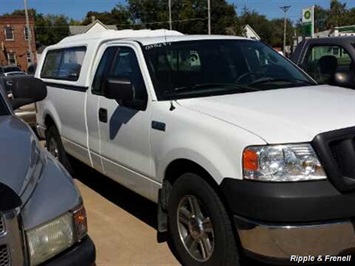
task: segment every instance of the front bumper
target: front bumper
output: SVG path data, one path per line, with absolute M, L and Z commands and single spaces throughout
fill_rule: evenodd
M 75 266 L 73 265 L 90 266 L 95 265 L 96 256 L 96 252 L 94 244 L 90 238 L 91 237 L 87 236 L 74 246 L 67 250 L 61 253 L 47 262 L 43 263 L 43 265 L 52 266 Z
M 345 260 L 351 260 L 351 254 L 355 254 L 355 240 L 354 223 L 347 221 L 312 224 L 306 225 L 302 224 L 296 225 L 284 225 L 266 224 L 249 220 L 238 216 L 234 216 L 235 223 L 242 246 L 247 253 L 252 256 L 266 261 L 270 260 L 276 262 L 292 262 L 292 258 L 296 256 L 312 256 L 316 261 L 319 257 L 324 261 L 330 262 L 330 256 L 345 256 Z
M 305 256 L 310 255 L 324 259 L 326 255 L 332 256 L 342 254 L 347 255 L 354 254 L 355 248 L 355 192 L 343 193 L 336 189 L 328 180 L 320 181 L 277 183 L 241 180 L 225 178 L 220 187 L 221 194 L 229 209 L 233 215 L 236 229 L 243 249 L 254 256 L 265 261 L 270 260 L 274 262 L 280 261 L 284 264 L 290 262 L 291 256 Z

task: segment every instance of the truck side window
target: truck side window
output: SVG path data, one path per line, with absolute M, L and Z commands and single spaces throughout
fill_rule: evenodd
M 74 81 L 78 80 L 86 51 L 86 47 L 75 47 L 73 48 L 67 48 L 61 49 L 51 50 L 47 52 L 45 60 L 44 65 L 41 72 L 41 78 L 49 78 L 53 79 Z
M 99 95 L 103 95 L 105 83 L 104 81 L 106 77 L 112 63 L 113 59 L 118 52 L 119 52 L 119 48 L 117 47 L 110 47 L 105 50 L 105 51 L 102 57 L 94 77 L 92 88 L 92 93 L 95 94 Z
M 103 95 L 105 83 L 106 78 L 129 79 L 133 86 L 135 94 L 135 99 L 143 100 L 147 100 L 147 93 L 142 74 L 140 70 L 137 58 L 133 49 L 126 47 L 109 47 L 105 52 L 102 58 L 94 78 L 93 86 L 92 91 L 97 94 Z

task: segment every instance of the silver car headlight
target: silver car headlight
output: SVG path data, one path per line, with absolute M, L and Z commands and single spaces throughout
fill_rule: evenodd
M 64 214 L 65 215 L 60 216 L 49 222 L 27 231 L 27 239 L 29 247 L 29 252 L 31 263 L 31 265 L 37 265 L 53 257 L 70 247 L 76 242 L 81 240 L 86 235 L 87 231 L 86 213 L 83 205 L 79 205 L 75 210 Z
M 260 181 L 277 182 L 286 182 L 305 181 L 326 179 L 326 175 L 322 166 L 315 152 L 310 144 L 299 144 L 297 145 L 277 145 L 255 146 L 251 146 L 246 148 L 243 153 L 243 174 L 245 179 Z

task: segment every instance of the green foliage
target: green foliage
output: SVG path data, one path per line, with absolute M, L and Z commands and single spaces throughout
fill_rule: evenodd
M 46 15 L 40 14 L 35 17 L 35 19 L 36 41 L 43 45 L 50 45 L 58 42 L 68 35 L 69 31 L 69 19 L 63 15 Z
M 266 17 L 265 15 L 261 15 L 257 12 L 255 10 L 251 10 L 245 7 L 244 7 L 241 13 L 238 17 L 238 24 L 242 27 L 248 24 L 249 25 L 253 28 L 255 32 L 259 35 L 261 39 L 268 43 L 270 42 L 270 39 L 273 33 L 273 29 L 270 26 L 270 22 Z
M 186 34 L 207 34 L 208 30 L 208 16 L 207 1 L 195 0 L 171 0 L 172 20 L 172 28 Z M 163 28 L 169 28 L 168 0 L 128 0 L 128 7 L 132 23 L 142 28 L 148 28 L 152 29 Z M 224 34 L 234 32 L 236 27 L 236 14 L 233 5 L 229 4 L 224 0 L 212 0 L 211 3 L 211 23 L 212 33 L 217 34 Z
M 315 6 L 315 31 L 322 31 L 333 28 L 333 27 L 351 25 L 355 25 L 355 8 L 348 9 L 346 6 L 346 3 L 342 3 L 337 0 L 330 0 L 330 4 L 328 9 L 325 9 L 319 6 Z

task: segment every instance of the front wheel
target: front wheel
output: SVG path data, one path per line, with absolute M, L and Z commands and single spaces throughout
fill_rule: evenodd
M 235 238 L 230 219 L 221 200 L 214 190 L 204 179 L 197 175 L 192 173 L 186 173 L 179 178 L 174 184 L 169 198 L 168 217 L 169 230 L 172 243 L 175 249 L 177 257 L 183 265 L 195 266 L 206 265 L 239 265 L 239 256 Z
M 46 134 L 46 145 L 47 149 L 58 161 L 62 163 L 64 167 L 68 170 L 69 173 L 72 173 L 72 169 L 68 158 L 63 146 L 59 133 L 57 129 L 53 124 L 52 126 L 50 126 Z

